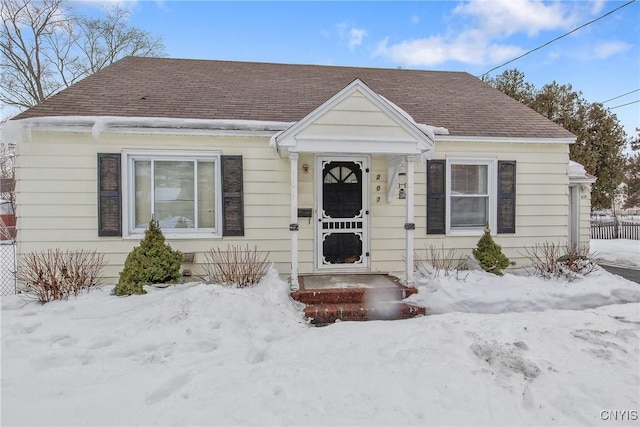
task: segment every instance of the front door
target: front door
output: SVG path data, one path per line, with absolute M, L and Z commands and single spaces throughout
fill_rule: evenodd
M 316 176 L 318 221 L 317 226 L 317 269 L 360 269 L 369 267 L 368 254 L 368 157 L 317 157 L 316 170 L 319 174 Z

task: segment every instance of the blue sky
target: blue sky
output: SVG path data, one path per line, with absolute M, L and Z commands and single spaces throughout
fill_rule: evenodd
M 168 57 L 394 68 L 465 71 L 478 76 L 497 66 L 603 15 L 629 1 L 572 1 L 489 0 L 481 1 L 363 2 L 300 2 L 120 1 L 120 5 L 131 10 L 131 23 L 163 38 Z M 525 73 L 526 80 L 540 87 L 555 80 L 560 84 L 570 83 L 590 102 L 603 102 L 628 92 L 632 93 L 605 103 L 617 115 L 629 135 L 640 125 L 640 42 L 640 0 L 614 13 L 506 66 L 494 71 L 491 75 L 516 67 Z M 89 4 L 85 2 L 72 3 L 78 11 L 107 1 Z M 626 103 L 631 105 L 613 108 Z

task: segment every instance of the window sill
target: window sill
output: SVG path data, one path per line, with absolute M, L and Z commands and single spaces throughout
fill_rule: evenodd
M 221 235 L 214 233 L 196 233 L 198 232 L 190 233 L 165 233 L 163 230 L 163 234 L 166 240 L 196 240 L 213 239 L 217 240 L 222 239 Z M 125 240 L 140 240 L 144 238 L 144 233 L 133 233 L 122 237 Z
M 479 228 L 477 229 L 454 230 L 448 230 L 446 234 L 448 236 L 474 237 L 482 236 L 484 232 L 484 228 Z M 494 235 L 496 234 L 492 233 L 490 234 Z

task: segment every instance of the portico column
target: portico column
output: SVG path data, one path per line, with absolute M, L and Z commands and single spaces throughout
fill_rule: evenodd
M 289 225 L 291 244 L 291 273 L 290 286 L 292 291 L 299 290 L 298 273 L 298 193 L 297 185 L 298 183 L 298 153 L 289 152 L 290 166 L 290 179 L 291 183 L 290 202 L 290 227 Z
M 406 271 L 405 282 L 408 287 L 412 287 L 415 285 L 414 278 L 414 232 L 415 228 L 414 199 L 414 180 L 415 158 L 414 156 L 406 156 L 406 168 L 407 186 L 406 190 L 407 194 L 406 203 L 406 221 L 405 225 L 406 235 L 406 251 L 405 255 L 406 265 Z

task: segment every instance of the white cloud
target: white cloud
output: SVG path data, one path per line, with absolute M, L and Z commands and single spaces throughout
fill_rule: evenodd
M 485 38 L 481 37 L 474 31 L 470 31 L 461 34 L 451 40 L 439 35 L 421 39 L 406 40 L 389 46 L 389 38 L 385 39 L 378 44 L 373 56 L 387 56 L 395 62 L 410 66 L 435 66 L 450 61 L 454 61 L 477 65 L 481 65 L 490 62 L 504 61 L 518 55 L 523 52 L 522 48 L 496 43 L 489 44 Z
M 343 22 L 335 25 L 335 32 L 342 41 L 346 43 L 349 49 L 353 51 L 354 49 L 362 44 L 364 38 L 368 35 L 368 31 L 363 28 L 357 28 L 353 26 L 347 22 Z M 324 31 L 322 35 L 330 35 L 328 34 L 324 34 Z
M 477 21 L 477 26 L 487 34 L 508 36 L 515 33 L 524 32 L 531 36 L 537 35 L 541 31 L 570 27 L 573 20 L 562 3 L 552 3 L 547 5 L 538 0 L 478 0 L 461 4 L 454 9 L 454 13 L 468 15 Z
M 604 7 L 605 3 L 605 0 L 593 0 L 591 3 L 591 13 L 595 15 L 600 13 Z
M 365 29 L 354 28 L 349 29 L 349 40 L 348 44 L 351 51 L 358 46 L 362 44 L 363 38 L 369 34 Z
M 500 63 L 509 60 L 525 53 L 524 49 L 518 46 L 509 45 L 491 44 L 485 52 L 488 63 Z
M 633 46 L 625 42 L 619 41 L 600 41 L 587 46 L 586 45 L 572 51 L 568 54 L 571 58 L 583 61 L 603 60 L 624 52 L 630 50 Z
M 594 59 L 605 59 L 609 57 L 629 50 L 632 46 L 628 43 L 617 41 L 613 41 L 609 42 L 600 42 L 596 44 L 593 48 L 593 55 Z
M 380 57 L 387 57 L 398 64 L 410 66 L 426 65 L 431 66 L 453 61 L 476 65 L 493 64 L 511 59 L 525 52 L 526 49 L 506 40 L 512 35 L 523 34 L 533 37 L 544 31 L 571 29 L 586 16 L 590 16 L 597 7 L 591 4 L 556 2 L 543 2 L 539 0 L 472 0 L 458 4 L 452 11 L 454 17 L 452 26 L 440 33 L 428 35 L 422 38 L 407 39 L 391 43 L 390 38 L 382 39 L 373 55 Z

